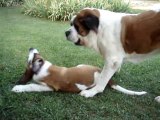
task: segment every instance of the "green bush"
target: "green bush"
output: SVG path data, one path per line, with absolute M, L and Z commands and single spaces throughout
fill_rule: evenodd
M 52 20 L 53 21 L 65 21 L 70 20 L 71 16 L 72 16 L 81 9 L 85 8 L 86 7 L 92 7 L 102 9 L 107 9 L 112 11 L 121 12 L 125 12 L 129 10 L 129 3 L 126 3 L 122 0 L 25 0 L 25 2 L 23 6 L 23 10 L 22 10 L 25 15 L 29 15 L 37 17 L 44 17 Z
M 70 20 L 71 16 L 72 16 L 81 9 L 85 8 L 86 7 L 92 7 L 96 8 L 107 9 L 108 6 L 109 8 L 108 2 L 105 0 L 101 0 L 93 2 L 94 1 L 88 0 L 78 0 L 80 1 L 76 0 L 78 1 L 74 0 L 66 0 L 64 1 L 54 0 L 51 5 L 49 13 L 51 14 L 49 15 L 51 16 L 47 17 L 55 21 L 56 20 L 61 20 L 65 21 Z
M 29 15 L 37 17 L 44 17 L 48 18 L 49 14 L 49 12 L 51 4 L 51 0 L 25 0 L 25 2 L 23 6 L 22 12 L 27 15 Z
M 126 12 L 127 11 L 128 12 L 130 10 L 129 5 L 129 1 L 128 3 L 124 3 L 124 1 L 122 0 L 108 0 L 108 2 L 110 5 L 110 9 L 111 11 L 120 12 Z
M 4 7 L 15 6 L 19 5 L 23 3 L 23 0 L 0 0 L 0 7 Z

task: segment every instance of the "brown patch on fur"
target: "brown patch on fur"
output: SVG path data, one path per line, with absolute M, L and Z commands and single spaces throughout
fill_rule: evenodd
M 110 79 L 107 85 L 111 88 L 111 86 L 116 85 L 115 81 L 111 80 Z
M 95 18 L 99 19 L 100 14 L 98 10 L 94 9 L 93 10 L 89 9 L 83 9 L 85 10 L 81 10 L 80 13 L 78 13 L 74 21 L 75 28 L 76 28 L 78 33 L 83 36 L 86 36 L 89 32 L 90 31 L 88 27 L 87 26 L 86 24 L 85 26 L 85 21 L 87 18 L 88 17 L 97 17 Z M 97 32 L 96 28 L 93 28 L 94 31 Z M 91 21 L 94 22 L 94 20 Z
M 132 15 L 123 17 L 121 23 L 122 21 L 121 38 L 121 39 L 125 52 L 129 53 L 133 53 L 134 52 L 139 54 L 143 54 L 148 53 L 158 48 L 160 48 L 160 12 L 151 11 L 147 11 L 147 12 L 142 13 L 138 15 Z

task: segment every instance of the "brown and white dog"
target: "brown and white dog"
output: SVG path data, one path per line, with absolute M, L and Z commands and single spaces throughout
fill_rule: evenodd
M 52 90 L 59 91 L 72 92 L 74 93 L 79 92 L 86 89 L 91 88 L 96 85 L 96 80 L 94 83 L 94 80 L 101 71 L 100 68 L 94 66 L 86 65 L 77 65 L 79 66 L 69 68 L 56 66 L 57 65 L 53 65 L 48 61 L 44 60 L 37 50 L 32 48 L 29 50 L 28 65 L 24 74 L 20 80 L 17 82 L 20 84 L 25 84 L 33 78 L 33 80 L 37 83 L 33 83 L 25 85 L 17 85 L 13 87 L 12 91 L 15 92 L 30 92 L 35 91 L 39 92 L 44 91 L 54 91 Z M 146 93 L 147 92 L 141 91 L 143 92 L 137 92 L 125 89 L 118 85 L 114 84 L 112 80 L 109 81 L 109 86 L 114 89 L 126 94 L 133 95 L 142 95 Z
M 105 61 L 103 69 L 100 75 L 96 78 L 97 84 L 92 88 L 88 90 L 83 90 L 80 94 L 86 97 L 92 97 L 98 93 L 103 92 L 110 79 L 116 71 L 120 69 L 121 66 L 124 61 L 128 61 L 136 63 L 156 54 L 160 53 L 160 5 L 157 10 L 152 10 L 144 12 L 140 14 L 135 14 L 117 13 L 105 10 L 96 9 L 92 8 L 86 8 L 82 10 L 74 16 L 71 20 L 71 27 L 65 33 L 68 40 L 73 42 L 77 45 L 82 45 L 93 49 L 102 55 Z M 160 96 L 155 99 L 160 102 Z

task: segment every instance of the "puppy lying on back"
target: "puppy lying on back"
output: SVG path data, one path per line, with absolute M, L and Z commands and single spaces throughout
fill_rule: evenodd
M 33 83 L 25 85 L 17 85 L 13 87 L 12 91 L 15 92 L 29 92 L 36 91 L 34 92 L 49 91 L 54 91 L 52 90 L 59 91 L 71 92 L 75 93 L 80 92 L 83 90 L 91 88 L 95 86 L 96 84 L 95 78 L 98 76 L 101 71 L 101 69 L 97 67 L 89 65 L 77 65 L 79 66 L 69 68 L 56 66 L 57 65 L 53 65 L 48 61 L 44 60 L 37 50 L 37 49 L 30 48 L 29 51 L 28 64 L 25 72 L 22 77 L 18 82 L 18 84 L 25 84 L 32 79 L 37 83 Z M 108 85 L 112 88 L 123 93 L 131 95 L 142 95 L 147 93 L 143 91 L 141 92 L 137 92 L 129 90 L 126 89 L 121 87 L 118 85 L 114 84 L 112 80 L 110 80 Z

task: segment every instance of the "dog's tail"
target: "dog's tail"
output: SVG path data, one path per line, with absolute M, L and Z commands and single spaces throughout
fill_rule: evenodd
M 142 91 L 140 92 L 129 90 L 118 85 L 113 81 L 115 80 L 109 80 L 108 84 L 107 85 L 113 89 L 114 89 L 121 92 L 125 94 L 132 95 L 143 95 L 147 93 L 148 92 Z M 98 81 L 96 81 L 99 76 L 100 73 L 98 72 L 97 71 L 94 75 L 95 80 L 94 83 L 96 85 Z M 94 86 L 93 85 L 93 87 L 94 87 Z
M 142 91 L 140 92 L 129 90 L 120 86 L 115 84 L 113 80 L 110 80 L 108 84 L 109 88 L 110 86 L 111 88 L 116 90 L 125 94 L 132 95 L 143 95 L 147 93 L 148 92 Z M 87 90 L 93 88 L 96 84 L 97 83 L 93 83 L 93 84 L 89 86 L 78 84 L 75 85 L 79 88 L 79 90 L 83 91 L 81 90 Z
M 111 88 L 121 92 L 125 94 L 132 95 L 143 95 L 147 93 L 148 92 L 142 91 L 140 92 L 129 90 L 118 85 L 117 85 L 112 81 L 114 80 L 110 80 L 108 84 Z
M 111 88 L 112 88 L 123 93 L 130 95 L 143 95 L 147 93 L 148 92 L 143 91 L 139 92 L 126 89 L 118 85 L 112 85 Z

